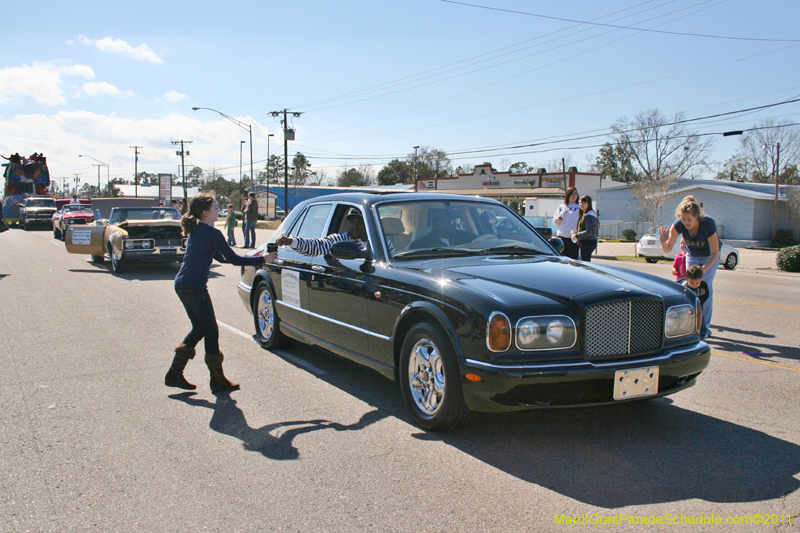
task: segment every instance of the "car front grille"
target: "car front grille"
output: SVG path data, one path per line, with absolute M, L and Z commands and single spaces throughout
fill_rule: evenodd
M 181 243 L 182 239 L 180 238 L 175 238 L 173 239 L 154 239 L 155 243 L 155 246 L 160 247 L 181 247 Z
M 663 303 L 658 300 L 630 300 L 592 306 L 586 309 L 585 330 L 585 353 L 587 358 L 602 358 L 621 357 L 649 352 L 661 348 L 663 331 L 664 311 Z

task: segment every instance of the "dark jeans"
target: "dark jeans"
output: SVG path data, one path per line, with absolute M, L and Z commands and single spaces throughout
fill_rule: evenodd
M 247 221 L 243 222 L 244 226 L 244 247 L 255 247 L 256 233 L 256 221 Z
M 593 253 L 597 247 L 597 240 L 587 240 L 578 242 L 580 259 L 581 261 L 591 262 L 591 257 Z
M 561 255 L 574 259 L 579 259 L 579 248 L 577 243 L 573 243 L 569 237 L 565 237 L 559 236 L 564 244 L 564 248 Z
M 204 338 L 206 354 L 219 354 L 219 331 L 212 303 L 207 289 L 188 289 L 174 288 L 182 303 L 191 322 L 192 330 L 188 333 L 183 342 L 187 347 L 194 348 Z

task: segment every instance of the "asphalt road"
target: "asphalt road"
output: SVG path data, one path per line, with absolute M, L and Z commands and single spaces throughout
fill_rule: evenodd
M 242 390 L 228 395 L 211 395 L 201 355 L 189 364 L 186 378 L 199 386 L 195 394 L 162 385 L 174 348 L 190 326 L 171 285 L 178 265 L 138 269 L 119 276 L 81 256 L 68 254 L 51 232 L 12 230 L 0 235 L 0 491 L 0 532 L 375 531 L 466 531 L 485 532 L 586 530 L 585 526 L 556 524 L 556 516 L 614 520 L 632 516 L 674 521 L 718 517 L 721 525 L 596 525 L 590 531 L 791 531 L 800 523 L 800 425 L 797 408 L 800 389 L 800 277 L 746 270 L 717 273 L 712 363 L 695 387 L 668 398 L 604 408 L 531 412 L 500 416 L 476 416 L 468 427 L 447 434 L 428 434 L 413 426 L 394 384 L 373 373 L 303 345 L 272 354 L 252 341 L 253 321 L 235 294 L 239 268 L 215 264 L 209 286 L 220 325 L 227 376 L 242 383 Z M 759 513 L 774 515 L 783 526 L 724 525 L 726 519 L 740 522 Z M 629 267 L 669 277 L 669 265 L 625 263 Z

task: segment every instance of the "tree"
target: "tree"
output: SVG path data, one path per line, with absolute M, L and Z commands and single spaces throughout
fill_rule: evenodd
M 759 122 L 752 130 L 745 133 L 740 140 L 740 145 L 735 154 L 725 162 L 722 174 L 730 175 L 733 170 L 735 178 L 762 183 L 775 183 L 775 170 L 776 164 L 780 164 L 779 172 L 779 184 L 800 184 L 800 177 L 797 172 L 797 167 L 800 162 L 800 130 L 788 120 L 765 119 Z M 780 156 L 778 161 L 777 145 L 780 144 Z
M 157 174 L 153 174 L 143 171 L 138 173 L 138 184 L 143 185 L 158 185 L 159 183 Z
M 307 185 L 314 186 L 323 186 L 328 182 L 328 178 L 327 173 L 325 169 L 321 169 L 316 171 L 312 171 L 307 179 Z
M 604 146 L 600 148 L 599 152 L 592 169 L 601 174 L 601 178 L 628 183 L 640 181 L 640 177 L 636 173 L 633 168 L 631 161 L 631 155 L 626 150 L 624 145 L 618 144 L 612 144 L 607 142 Z
M 360 187 L 372 185 L 374 182 L 371 175 L 372 171 L 368 165 L 361 165 L 358 169 L 354 168 L 344 170 L 337 176 L 337 185 L 340 187 L 350 187 L 355 186 Z
M 531 173 L 533 169 L 525 162 L 516 162 L 518 163 L 511 164 L 508 169 L 512 175 L 517 174 L 526 174 Z
M 413 173 L 415 167 L 419 179 L 431 179 L 437 177 L 448 176 L 452 174 L 452 167 L 449 158 L 445 152 L 428 146 L 423 146 L 418 150 L 417 154 L 411 153 L 407 158 L 407 162 Z
M 706 160 L 711 149 L 713 142 L 711 138 L 703 140 L 694 132 L 690 131 L 680 122 L 684 120 L 684 113 L 677 113 L 671 117 L 664 116 L 658 109 L 651 109 L 638 113 L 632 120 L 622 117 L 612 125 L 615 143 L 621 146 L 623 155 L 630 155 L 630 160 L 638 181 L 645 180 L 680 179 L 691 170 L 708 166 Z
M 457 167 L 454 171 L 455 174 L 473 174 L 474 172 L 474 165 L 469 164 L 465 164 Z
M 212 170 L 204 184 L 200 188 L 201 191 L 215 191 L 217 196 L 218 201 L 225 199 L 232 203 L 237 207 L 241 205 L 243 199 L 239 191 L 238 182 L 231 181 L 226 179 L 216 170 Z
M 654 232 L 660 227 L 661 223 L 663 206 L 670 194 L 669 189 L 676 183 L 678 178 L 674 175 L 662 175 L 661 179 L 642 180 L 634 183 L 631 189 L 631 195 L 637 200 L 641 216 L 636 218 L 651 223 Z
M 410 168 L 407 162 L 395 159 L 391 161 L 378 172 L 377 177 L 377 181 L 379 185 L 394 185 L 398 183 L 413 183 L 413 168 Z
M 189 172 L 186 177 L 188 185 L 195 186 L 199 186 L 201 182 L 201 177 L 203 173 L 203 169 L 195 165 Z

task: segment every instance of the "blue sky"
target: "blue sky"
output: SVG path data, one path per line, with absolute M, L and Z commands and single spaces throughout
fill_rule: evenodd
M 238 178 L 240 143 L 249 133 L 211 111 L 192 112 L 192 106 L 213 108 L 253 126 L 253 150 L 256 169 L 263 168 L 269 132 L 271 154 L 283 148 L 280 124 L 269 112 L 285 108 L 304 113 L 291 121 L 298 138 L 288 143 L 290 156 L 300 150 L 331 179 L 345 166 L 374 164 L 376 171 L 391 159 L 412 154 L 415 144 L 466 154 L 451 156 L 454 165 L 524 161 L 537 168 L 564 158 L 583 171 L 605 137 L 510 151 L 505 146 L 606 133 L 616 120 L 651 108 L 695 118 L 776 103 L 800 96 L 800 3 L 795 0 L 606 0 L 477 0 L 465 2 L 482 8 L 436 0 L 388 0 L 194 3 L 142 1 L 132 4 L 113 2 L 30 2 L 12 15 L 18 24 L 4 24 L 4 45 L 0 51 L 0 150 L 1 154 L 44 152 L 54 178 L 80 173 L 82 181 L 96 183 L 97 170 L 83 153 L 108 164 L 111 177 L 133 178 L 134 146 L 142 146 L 138 170 L 177 173 L 180 160 L 169 141 L 192 140 L 187 164 L 218 170 L 231 179 Z M 795 103 L 713 121 L 692 122 L 695 132 L 710 133 L 749 128 L 765 117 L 796 121 L 800 105 Z M 739 146 L 736 136 L 716 139 L 713 160 L 723 162 Z M 665 32 L 712 35 L 707 37 L 640 31 L 645 28 Z M 250 147 L 245 143 L 243 161 L 248 173 Z M 486 154 L 474 151 L 494 147 L 503 148 Z M 581 24 L 590 21 L 628 28 Z

